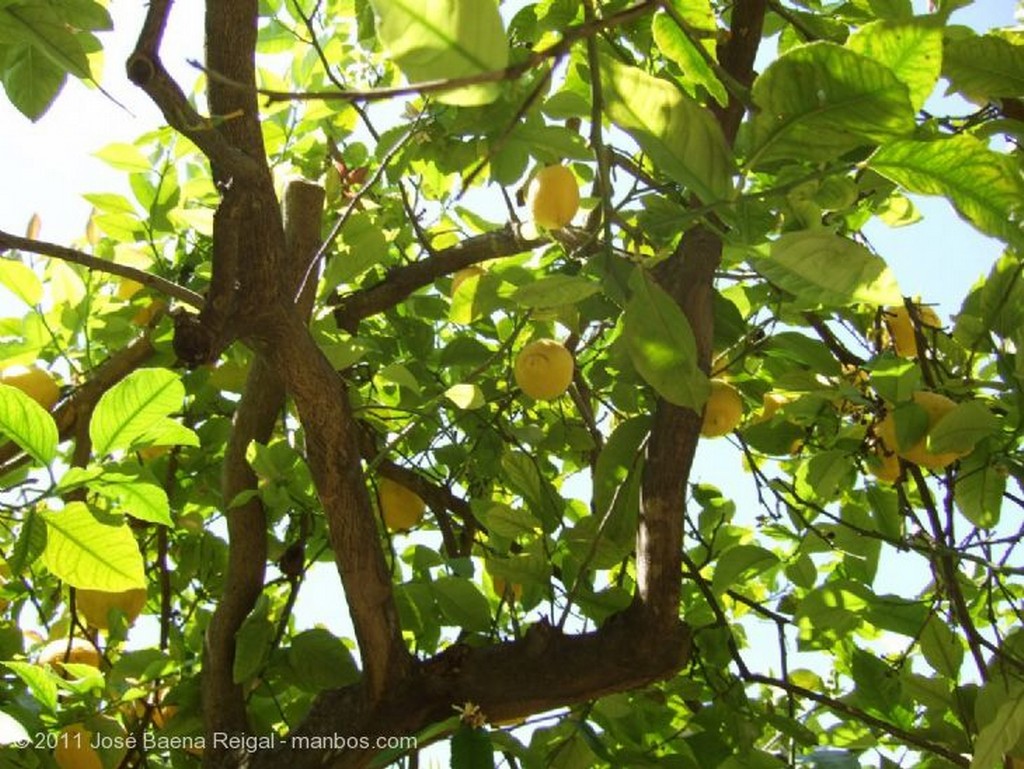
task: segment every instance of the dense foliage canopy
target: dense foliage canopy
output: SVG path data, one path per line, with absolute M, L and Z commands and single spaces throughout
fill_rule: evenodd
M 0 282 L 21 304 L 22 314 L 0 320 L 3 604 L 0 626 L 0 767 L 311 767 L 418 766 L 417 748 L 448 740 L 453 767 L 709 767 L 1000 766 L 1024 755 L 1024 561 L 1021 557 L 1024 301 L 1024 179 L 1018 141 L 1024 134 L 1024 37 L 1018 29 L 976 30 L 956 24 L 961 1 L 844 0 L 207 0 L 202 85 L 189 95 L 160 60 L 171 0 L 150 0 L 143 27 L 125 73 L 164 113 L 166 127 L 98 153 L 128 178 L 130 193 L 92 192 L 89 228 L 74 244 L 0 231 Z M 99 81 L 100 37 L 114 22 L 100 0 L 0 0 L 0 72 L 7 97 L 29 120 L 41 119 L 69 76 Z M 904 291 L 861 230 L 873 221 L 904 227 L 919 218 L 912 195 L 938 196 L 1006 250 L 950 319 Z M 351 638 L 295 622 L 294 602 L 323 583 L 325 563 L 344 587 Z M 711 451 L 732 470 L 729 489 L 692 482 L 694 453 Z M 969 106 L 951 115 L 934 98 L 946 89 Z M 527 189 L 546 165 L 558 188 Z M 97 90 L 95 121 L 116 108 Z

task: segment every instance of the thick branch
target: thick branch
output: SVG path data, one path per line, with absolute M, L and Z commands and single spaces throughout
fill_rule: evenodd
M 700 434 L 701 414 L 659 400 L 647 449 L 647 460 L 644 470 L 637 548 L 638 600 L 657 626 L 670 627 L 678 614 L 685 491 Z M 674 254 L 656 269 L 655 276 L 661 285 L 678 303 L 687 317 L 696 339 L 699 368 L 707 372 L 710 363 L 713 331 L 713 279 L 721 258 L 722 244 L 719 236 L 706 227 L 699 226 L 686 232 Z M 731 37 L 721 56 L 723 67 L 736 80 L 746 85 L 752 80 L 754 59 L 760 41 L 766 0 L 739 0 L 733 8 Z M 743 115 L 744 105 L 733 95 L 726 109 L 718 112 L 718 119 L 730 144 L 734 139 Z
M 284 403 L 284 389 L 277 374 L 261 355 L 257 355 L 248 376 L 245 391 L 236 413 L 232 433 L 227 445 L 222 471 L 222 503 L 225 507 L 230 545 L 223 591 L 207 633 L 203 671 L 204 695 L 203 709 L 207 736 L 211 741 L 214 734 L 238 734 L 248 731 L 243 689 L 233 679 L 236 634 L 262 592 L 267 556 L 267 520 L 261 500 L 255 496 L 236 507 L 229 507 L 240 493 L 256 490 L 257 478 L 246 459 L 246 452 L 251 441 L 266 442 L 272 433 L 276 417 Z
M 360 650 L 368 695 L 377 699 L 406 672 L 410 660 L 403 641 L 389 573 L 380 543 L 380 536 L 361 465 L 357 423 L 353 417 L 344 383 L 293 312 L 285 309 L 274 318 L 276 333 L 268 346 L 268 359 L 285 378 L 287 389 L 294 399 L 305 431 L 307 458 L 327 521 L 333 553 L 344 587 Z
M 291 769 L 354 769 L 369 765 L 375 750 L 331 752 L 311 750 L 301 741 L 309 736 L 339 734 L 370 737 L 414 734 L 425 726 L 452 717 L 454 704 L 476 703 L 492 721 L 508 720 L 588 700 L 608 694 L 640 688 L 676 673 L 689 659 L 691 647 L 690 631 L 678 622 L 666 632 L 653 633 L 638 614 L 624 614 L 597 632 L 569 636 L 543 624 L 533 625 L 521 640 L 483 647 L 454 646 L 430 660 L 416 665 L 413 672 L 370 709 L 358 688 L 326 692 L 318 699 L 304 725 L 290 736 L 281 750 L 257 756 L 252 768 L 287 766 Z
M 385 280 L 374 286 L 340 298 L 334 313 L 337 324 L 342 328 L 354 330 L 362 320 L 396 305 L 416 290 L 428 285 L 438 278 L 482 261 L 521 253 L 543 242 L 539 240 L 528 240 L 521 235 L 517 226 L 511 224 L 500 230 L 473 237 L 438 252 L 433 256 L 393 270 Z
M 127 61 L 126 68 L 129 79 L 143 90 L 161 110 L 169 125 L 193 141 L 212 162 L 226 168 L 233 168 L 240 172 L 245 167 L 250 174 L 258 165 L 249 161 L 217 132 L 215 122 L 195 111 L 177 83 L 173 80 L 164 68 L 159 56 L 159 47 L 173 0 L 152 0 L 135 49 Z
M 256 496 L 231 509 L 232 502 L 240 493 L 257 490 L 257 477 L 245 458 L 250 441 L 266 442 L 272 434 L 275 421 L 285 403 L 285 391 L 280 377 L 259 353 L 251 369 L 226 451 L 222 471 L 222 495 L 227 514 L 230 549 L 224 589 L 206 637 L 206 659 L 204 663 L 204 710 L 207 734 L 246 732 L 247 722 L 243 689 L 232 680 L 236 634 L 255 604 L 263 588 L 267 555 L 267 521 L 262 502 Z M 284 199 L 285 235 L 291 269 L 283 275 L 280 289 L 283 298 L 291 296 L 303 275 L 305 262 L 316 249 L 319 240 L 324 194 L 319 186 L 302 182 L 294 182 L 286 188 Z M 302 303 L 307 317 L 313 300 L 304 294 Z

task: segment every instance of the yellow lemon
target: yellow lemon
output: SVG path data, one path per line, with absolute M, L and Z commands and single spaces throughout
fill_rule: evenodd
M 37 660 L 37 664 L 44 666 L 48 664 L 55 666 L 65 662 L 89 665 L 98 668 L 100 667 L 101 659 L 99 652 L 93 644 L 81 638 L 72 638 L 69 651 L 68 638 L 60 638 L 50 642 L 40 650 Z
M 560 343 L 551 339 L 539 339 L 525 346 L 517 355 L 514 366 L 514 376 L 516 383 L 525 394 L 536 400 L 551 400 L 559 397 L 565 393 L 572 381 L 574 370 L 573 355 Z
M 942 469 L 966 454 L 958 452 L 933 453 L 927 449 L 927 436 L 946 415 L 956 407 L 956 403 L 941 394 L 928 391 L 917 391 L 912 395 L 913 402 L 924 409 L 928 417 L 928 427 L 926 433 L 913 446 L 901 451 L 897 443 L 895 421 L 890 410 L 877 426 L 876 431 L 886 450 L 918 465 L 932 469 Z
M 0 374 L 0 382 L 17 388 L 35 400 L 39 405 L 48 410 L 59 400 L 60 390 L 54 379 L 48 372 L 36 367 L 17 366 L 4 369 Z
M 102 761 L 99 755 L 91 745 L 93 734 L 81 722 L 64 727 L 59 734 L 54 752 L 54 761 L 60 769 L 104 769 Z
M 108 629 L 110 611 L 116 609 L 124 613 L 127 624 L 132 624 L 141 612 L 145 604 L 147 596 L 146 590 L 141 588 L 120 592 L 109 592 L 97 590 L 81 589 L 77 590 L 75 599 L 76 610 L 86 621 L 89 626 L 104 630 Z
M 385 526 L 391 531 L 405 531 L 418 524 L 423 517 L 426 507 L 425 503 L 417 494 L 406 487 L 387 478 L 381 478 L 378 484 L 378 499 Z
M 527 204 L 534 223 L 540 227 L 548 229 L 559 229 L 569 224 L 579 208 L 580 195 L 577 181 L 571 170 L 561 165 L 543 167 L 534 176 L 529 185 L 527 195 Z
M 917 345 L 913 321 L 906 306 L 887 307 L 884 313 L 884 319 L 896 354 L 905 358 L 917 358 Z M 917 304 L 916 309 L 922 326 L 937 329 L 942 328 L 942 321 L 931 307 Z
M 711 379 L 711 392 L 705 405 L 701 433 L 705 437 L 716 437 L 724 435 L 736 428 L 742 419 L 743 413 L 743 402 L 738 390 L 730 384 L 720 379 Z

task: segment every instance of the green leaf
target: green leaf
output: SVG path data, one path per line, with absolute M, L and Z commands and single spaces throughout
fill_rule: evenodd
M 95 152 L 94 156 L 103 161 L 112 168 L 129 173 L 147 173 L 153 171 L 153 162 L 143 154 L 136 145 L 125 143 L 112 143 Z M 121 196 L 110 193 L 85 196 L 100 209 L 113 212 L 134 213 L 135 209 L 131 203 Z
M 233 666 L 233 681 L 237 684 L 243 683 L 255 676 L 261 671 L 270 652 L 275 634 L 275 627 L 269 618 L 269 602 L 265 596 L 260 596 L 253 610 L 245 619 L 235 635 L 236 642 Z
M 89 79 L 91 75 L 87 56 L 78 37 L 69 30 L 66 22 L 55 9 L 40 3 L 29 3 L 9 6 L 0 10 L 0 26 L 13 27 L 28 42 L 47 57 L 64 72 L 68 72 L 81 79 Z
M 141 553 L 128 524 L 120 519 L 116 524 L 98 519 L 83 502 L 71 502 L 61 511 L 45 511 L 41 514 L 47 525 L 47 542 L 42 556 L 45 566 L 58 577 L 74 587 L 116 592 L 145 587 L 144 566 Z
M 943 417 L 929 433 L 927 439 L 927 449 L 933 453 L 956 452 L 969 453 L 978 442 L 999 430 L 999 420 L 982 401 L 968 401 L 957 405 L 953 410 Z
M 28 44 L 21 44 L 10 47 L 6 52 L 2 75 L 4 88 L 9 100 L 20 112 L 33 121 L 38 120 L 51 106 L 66 81 L 66 71 L 56 65 L 35 47 Z M 5 52 L 0 48 L 0 55 Z
M 387 255 L 388 245 L 381 228 L 375 217 L 367 212 L 360 212 L 349 217 L 342 229 L 339 238 L 338 255 L 330 259 L 324 277 L 327 288 L 333 288 L 343 283 L 348 283 L 371 267 L 381 262 Z
M 174 524 L 170 514 L 170 507 L 167 493 L 159 485 L 139 480 L 131 476 L 109 473 L 89 483 L 88 487 L 96 493 L 117 503 L 117 512 L 127 514 L 134 518 L 173 528 Z
M 1003 498 L 1006 487 L 1006 472 L 992 465 L 988 451 L 980 448 L 962 460 L 955 479 L 954 498 L 957 508 L 973 525 L 985 529 L 992 529 L 999 523 Z
M 552 532 L 560 525 L 562 516 L 562 499 L 548 480 L 542 477 L 536 465 L 536 460 L 522 452 L 509 451 L 502 456 L 501 463 L 503 473 L 510 488 L 526 502 L 533 514 L 539 518 L 545 532 Z
M 909 89 L 911 103 L 914 110 L 920 110 L 934 89 L 940 75 L 943 59 L 943 45 L 941 28 L 926 17 L 907 21 L 879 21 L 865 25 L 852 35 L 846 44 L 849 49 L 864 55 L 889 67 Z
M 698 410 L 702 407 L 711 389 L 706 376 L 698 369 L 696 343 L 687 318 L 678 305 L 653 279 L 645 270 L 637 269 L 629 280 L 632 294 L 623 314 L 623 337 L 630 357 L 639 374 L 664 398 L 672 403 Z
M 728 93 L 708 62 L 706 56 L 702 55 L 698 47 L 670 16 L 662 11 L 658 11 L 652 21 L 652 30 L 655 43 L 664 56 L 678 64 L 682 75 L 682 83 L 692 97 L 698 97 L 695 86 L 703 87 L 722 107 L 728 104 Z
M 1024 195 L 1024 189 L 1015 160 L 1008 156 L 992 151 L 983 142 L 966 134 L 938 138 L 930 141 L 904 140 L 893 142 L 878 149 L 868 161 L 870 167 L 911 192 L 943 196 L 949 199 L 961 215 L 983 232 L 992 235 L 1018 247 L 1024 246 L 1024 239 L 1019 220 L 1019 213 Z
M 14 661 L 3 661 L 2 664 L 14 673 L 29 689 L 34 700 L 39 703 L 46 712 L 55 713 L 57 708 L 58 687 L 53 674 L 38 665 L 26 662 Z
M 552 275 L 517 288 L 511 296 L 512 300 L 523 307 L 535 309 L 551 308 L 574 304 L 600 291 L 601 287 L 598 283 L 583 277 L 564 275 Z
M 593 491 L 595 511 L 599 517 L 603 517 L 630 475 L 638 471 L 642 464 L 641 448 L 650 431 L 651 419 L 646 416 L 638 416 L 627 420 L 618 425 L 602 449 L 597 461 L 594 476 Z
M 0 284 L 30 307 L 34 307 L 43 299 L 43 286 L 41 280 L 29 266 L 19 261 L 9 258 L 5 258 L 0 261 Z
M 476 584 L 464 577 L 441 577 L 431 584 L 439 608 L 447 624 L 471 631 L 486 631 L 490 626 L 491 620 L 489 602 Z
M 758 575 L 776 566 L 779 562 L 778 556 L 766 549 L 755 545 L 738 545 L 725 551 L 716 563 L 712 583 L 712 589 L 716 594 L 721 595 L 734 586 L 741 586 Z
M 466 410 L 474 410 L 483 407 L 487 403 L 483 392 L 479 386 L 474 384 L 467 384 L 463 383 L 454 385 L 448 388 L 445 392 L 445 396 L 461 409 Z
M 946 42 L 941 73 L 950 83 L 949 92 L 958 92 L 969 99 L 983 104 L 995 97 L 1024 97 L 1024 46 L 1014 44 L 1005 38 L 992 34 L 978 36 L 974 35 Z
M 34 400 L 19 389 L 10 385 L 0 384 L 0 431 L 22 448 L 40 464 L 47 465 L 56 457 L 59 434 L 54 418 Z
M 184 399 L 184 388 L 177 375 L 167 369 L 140 369 L 133 372 L 103 395 L 97 404 L 90 423 L 90 436 L 96 456 L 103 456 L 115 450 L 152 445 L 198 445 L 198 439 L 194 432 L 169 418 L 168 414 L 182 410 Z
M 919 640 L 922 653 L 929 665 L 939 674 L 953 681 L 958 681 L 964 657 L 964 651 L 963 644 L 958 636 L 944 622 L 933 616 L 929 620 L 925 626 Z
M 846 451 L 832 449 L 817 453 L 801 464 L 795 475 L 797 493 L 802 497 L 826 501 L 836 498 L 841 490 L 851 486 L 857 469 Z
M 288 650 L 288 660 L 295 676 L 294 680 L 297 685 L 308 691 L 317 692 L 325 689 L 338 688 L 354 683 L 359 677 L 359 672 L 351 652 L 343 642 L 324 628 L 315 628 L 300 633 L 294 637 Z
M 832 43 L 818 42 L 792 49 L 771 64 L 754 83 L 752 94 L 758 110 L 753 122 L 753 145 L 749 165 L 756 166 L 775 159 L 794 158 L 806 161 L 829 161 L 857 147 L 881 143 L 911 132 L 915 126 L 915 113 L 906 87 L 886 65 Z
M 464 77 L 505 68 L 508 63 L 508 43 L 495 0 L 370 0 L 378 16 L 377 33 L 382 45 L 409 80 L 413 82 Z M 501 90 L 496 83 L 486 83 L 442 92 L 435 97 L 443 103 L 467 106 L 489 104 L 499 96 Z
M 710 112 L 666 80 L 652 76 L 637 68 L 624 65 L 608 57 L 601 57 L 600 74 L 606 112 L 614 123 L 629 134 L 649 156 L 654 167 L 691 190 L 705 203 L 730 199 L 733 195 L 734 160 L 719 125 Z
M 890 305 L 902 303 L 902 297 L 894 276 L 883 259 L 873 254 L 860 244 L 826 230 L 804 230 L 783 235 L 771 244 L 769 257 L 752 260 L 752 266 L 772 283 L 794 295 L 799 306 L 806 307 L 821 305 L 828 307 L 844 307 L 860 303 L 874 305 Z
M 976 740 L 974 753 L 969 769 L 996 769 L 1002 766 L 1004 754 L 1024 736 L 1024 690 L 1017 689 L 1012 697 L 1000 705 L 993 720 L 983 726 Z
M 12 554 L 7 560 L 13 574 L 20 575 L 37 559 L 41 556 L 46 546 L 47 538 L 45 521 L 34 507 L 28 510 L 14 545 Z
M 462 722 L 451 740 L 451 769 L 494 769 L 494 750 L 489 732 L 482 728 L 474 728 Z

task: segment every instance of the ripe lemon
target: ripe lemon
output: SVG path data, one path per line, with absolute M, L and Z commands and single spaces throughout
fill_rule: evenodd
M 933 453 L 927 449 L 927 436 L 946 415 L 956 407 L 956 403 L 941 394 L 928 391 L 917 391 L 912 396 L 913 402 L 925 410 L 928 417 L 928 427 L 926 433 L 912 446 L 904 450 L 900 450 L 897 439 L 895 421 L 890 410 L 878 424 L 875 431 L 889 453 L 894 453 L 906 460 L 930 469 L 942 469 L 965 454 L 958 452 Z
M 116 609 L 122 612 L 128 625 L 132 624 L 141 612 L 145 604 L 147 596 L 146 590 L 141 588 L 120 592 L 109 592 L 97 590 L 81 589 L 77 590 L 75 598 L 76 610 L 86 621 L 89 626 L 104 630 L 108 629 L 110 611 Z
M 14 366 L 3 370 L 0 374 L 0 382 L 17 388 L 35 400 L 39 405 L 48 410 L 59 400 L 60 394 L 59 388 L 52 376 L 47 372 L 37 367 Z
M 527 204 L 534 223 L 540 227 L 548 229 L 559 229 L 569 224 L 579 208 L 580 195 L 577 181 L 571 170 L 561 165 L 543 167 L 534 176 L 529 185 L 527 195 Z
M 37 658 L 37 664 L 44 666 L 48 664 L 55 666 L 64 662 L 84 664 L 99 668 L 101 660 L 100 654 L 93 644 L 81 638 L 73 638 L 69 650 L 67 638 L 60 638 L 50 642 L 41 649 Z
M 478 266 L 474 265 L 458 271 L 454 274 L 451 287 L 451 295 L 453 296 L 457 293 L 459 286 L 467 280 L 473 277 L 478 277 L 485 274 L 485 270 Z
M 711 379 L 711 392 L 705 405 L 701 433 L 705 437 L 716 437 L 724 435 L 736 428 L 742 419 L 743 413 L 743 402 L 738 390 L 730 384 L 720 379 Z
M 905 358 L 917 358 L 917 345 L 913 322 L 906 306 L 887 307 L 884 313 L 884 319 L 896 354 Z M 917 304 L 915 309 L 923 327 L 938 329 L 942 327 L 942 321 L 931 307 Z
M 573 378 L 574 364 L 572 354 L 560 343 L 551 339 L 539 339 L 525 346 L 517 355 L 514 366 L 514 377 L 517 384 L 524 393 L 536 400 L 551 400 L 559 397 L 566 392 Z
M 423 517 L 426 507 L 425 502 L 414 492 L 402 485 L 387 478 L 382 478 L 378 485 L 378 499 L 382 515 L 386 526 L 389 531 L 406 531 L 418 524 Z
M 54 761 L 60 769 L 104 769 L 102 760 L 96 750 L 91 747 L 94 734 L 79 722 L 66 727 L 59 733 L 54 751 Z

